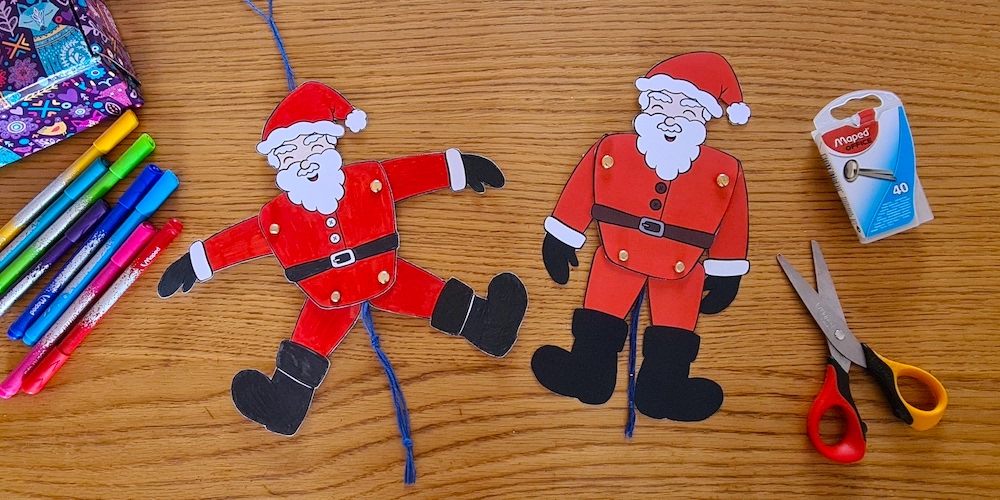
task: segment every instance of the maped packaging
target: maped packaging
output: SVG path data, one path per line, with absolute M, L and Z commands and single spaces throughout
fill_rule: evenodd
M 101 0 L 1 0 L 0 5 L 0 121 L 0 168 L 72 136 L 122 112 L 129 107 L 140 107 L 143 102 L 131 62 L 109 11 Z
M 869 243 L 915 227 L 934 218 L 916 172 L 916 164 L 913 140 L 901 100 L 892 92 L 873 90 L 862 90 L 843 95 L 825 106 L 814 119 L 815 128 L 812 135 L 861 243 Z M 833 117 L 832 111 L 850 101 L 874 96 L 882 102 L 878 107 L 863 110 L 850 117 L 840 120 Z

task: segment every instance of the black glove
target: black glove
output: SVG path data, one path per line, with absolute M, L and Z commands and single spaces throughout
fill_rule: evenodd
M 486 192 L 484 184 L 493 188 L 502 188 L 505 184 L 505 178 L 502 172 L 493 161 L 481 156 L 473 154 L 461 154 L 461 158 L 465 172 L 467 185 L 474 191 L 481 194 Z
M 546 233 L 543 243 L 542 253 L 544 264 L 549 275 L 553 281 L 561 285 L 565 285 L 569 281 L 570 265 L 576 268 L 579 264 L 575 249 L 557 238 L 550 233 Z
M 703 314 L 716 314 L 722 312 L 733 302 L 737 295 L 742 276 L 712 276 L 710 275 L 705 277 L 704 287 L 704 291 L 709 292 L 703 298 L 700 305 L 700 312 Z
M 191 290 L 197 279 L 192 263 L 190 254 L 188 252 L 170 265 L 163 274 L 160 279 L 157 290 L 159 297 L 164 298 L 170 297 L 179 289 L 185 293 Z

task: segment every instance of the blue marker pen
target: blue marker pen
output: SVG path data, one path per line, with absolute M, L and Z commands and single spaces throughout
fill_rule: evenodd
M 14 339 L 21 338 L 27 330 L 41 315 L 67 284 L 126 218 L 164 173 L 156 166 L 151 164 L 144 168 L 122 195 L 116 204 L 99 225 L 84 241 L 57 274 L 35 298 L 9 328 L 7 335 Z
M 98 159 L 93 163 L 78 177 L 72 182 L 56 200 L 7 246 L 0 253 L 0 270 L 4 269 L 16 259 L 19 255 L 25 249 L 57 219 L 100 178 L 107 172 L 109 164 L 103 157 Z
M 24 343 L 31 346 L 41 338 L 69 306 L 109 261 L 113 255 L 138 226 L 157 210 L 179 185 L 179 181 L 173 172 L 167 170 L 146 195 L 138 204 L 136 208 L 72 280 L 41 316 L 26 331 L 23 338 Z

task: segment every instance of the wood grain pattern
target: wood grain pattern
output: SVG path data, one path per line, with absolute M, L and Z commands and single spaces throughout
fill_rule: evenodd
M 520 340 L 509 357 L 497 361 L 429 328 L 426 321 L 377 313 L 376 319 L 410 405 L 419 478 L 415 487 L 402 487 L 403 459 L 387 384 L 360 324 L 332 357 L 332 368 L 298 437 L 272 436 L 236 413 L 229 396 L 230 377 L 242 368 L 272 369 L 277 343 L 288 335 L 304 297 L 284 280 L 273 259 L 263 259 L 220 274 L 188 295 L 160 302 L 151 276 L 144 277 L 41 395 L 0 402 L 0 497 L 121 498 L 310 496 L 319 498 L 718 497 L 992 497 L 1000 486 L 1000 337 L 1000 243 L 997 163 L 1000 114 L 1000 5 L 992 1 L 716 1 L 406 2 L 277 0 L 276 12 L 298 77 L 330 83 L 370 115 L 369 129 L 343 140 L 342 152 L 349 161 L 459 148 L 488 155 L 507 172 L 508 188 L 483 195 L 437 193 L 406 202 L 399 210 L 404 256 L 444 277 L 457 276 L 483 292 L 491 276 L 509 268 L 525 279 L 531 302 Z M 754 116 L 745 128 L 711 122 L 708 142 L 742 159 L 750 194 L 752 269 L 735 304 L 721 316 L 701 318 L 702 353 L 693 370 L 720 382 L 728 395 L 720 413 L 704 423 L 684 424 L 640 418 L 634 440 L 625 443 L 625 359 L 617 393 L 607 405 L 593 408 L 550 394 L 535 381 L 528 365 L 533 350 L 546 343 L 570 346 L 569 321 L 582 296 L 596 235 L 580 253 L 582 264 L 565 288 L 550 282 L 540 261 L 542 225 L 578 158 L 603 133 L 628 130 L 636 109 L 633 80 L 661 59 L 697 49 L 723 53 L 736 69 Z M 183 186 L 153 219 L 182 218 L 186 231 L 150 273 L 155 276 L 190 243 L 250 215 L 275 194 L 272 171 L 254 151 L 264 119 L 287 91 L 279 60 L 265 24 L 238 0 L 108 1 L 143 82 L 148 105 L 140 111 L 141 127 L 159 142 L 154 162 L 177 171 Z M 822 243 L 850 322 L 860 337 L 891 358 L 922 366 L 944 381 L 952 400 L 942 424 L 921 434 L 894 420 L 873 383 L 855 371 L 854 394 L 869 426 L 869 451 L 863 462 L 849 467 L 831 463 L 813 451 L 804 432 L 806 412 L 822 381 L 825 349 L 820 335 L 773 260 L 779 251 L 806 270 L 813 237 Z M 920 175 L 937 219 L 917 229 L 865 247 L 858 243 L 809 135 L 812 117 L 829 99 L 859 88 L 888 89 L 903 97 L 915 136 Z M 0 171 L 0 220 L 7 220 L 97 136 L 95 130 Z M 14 368 L 24 346 L 1 342 L 0 368 Z

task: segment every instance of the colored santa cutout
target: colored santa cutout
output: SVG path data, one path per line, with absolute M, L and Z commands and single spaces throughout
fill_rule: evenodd
M 431 326 L 448 334 L 462 337 L 490 356 L 504 356 L 513 346 L 528 303 L 525 288 L 516 276 L 507 272 L 492 278 L 487 299 L 476 296 L 470 287 L 455 278 L 445 281 L 396 255 L 401 240 L 396 227 L 395 204 L 408 198 L 449 187 L 456 192 L 468 187 L 479 193 L 505 185 L 501 170 L 490 159 L 453 150 L 385 161 L 369 161 L 344 165 L 335 144 L 346 131 L 358 132 L 367 125 L 366 113 L 354 108 L 337 91 L 317 82 L 307 82 L 290 93 L 276 108 L 268 120 L 257 148 L 276 172 L 276 182 L 282 193 L 264 206 L 260 213 L 203 241 L 193 242 L 190 251 L 166 270 L 157 289 L 162 298 L 181 290 L 187 292 L 197 282 L 204 282 L 225 268 L 264 256 L 274 255 L 288 280 L 296 284 L 307 297 L 290 339 L 283 341 L 278 349 L 274 374 L 270 377 L 256 370 L 244 370 L 233 377 L 232 397 L 240 413 L 276 433 L 292 436 L 299 428 L 310 406 L 314 392 L 326 376 L 331 362 L 327 359 L 355 324 L 364 302 L 384 311 L 429 319 Z
M 635 133 L 610 134 L 600 139 L 581 160 L 564 189 L 551 217 L 546 218 L 543 260 L 551 278 L 561 285 L 568 282 L 570 265 L 578 265 L 576 251 L 585 245 L 585 230 L 596 219 L 601 240 L 593 261 L 583 307 L 575 311 L 572 322 L 572 350 L 546 345 L 535 351 L 531 366 L 539 382 L 553 392 L 593 405 L 608 402 L 616 385 L 618 358 L 628 337 L 627 315 L 644 287 L 648 290 L 652 323 L 642 337 L 643 358 L 634 393 L 636 410 L 652 418 L 696 422 L 710 417 L 722 406 L 723 390 L 713 380 L 689 377 L 689 369 L 699 350 L 700 337 L 694 332 L 699 313 L 716 314 L 727 308 L 736 296 L 742 275 L 748 273 L 748 196 L 739 160 L 705 144 L 707 122 L 726 115 L 731 124 L 744 125 L 751 116 L 734 73 L 727 61 L 719 54 L 702 52 L 680 55 L 662 62 L 636 81 L 641 111 L 633 122 Z

